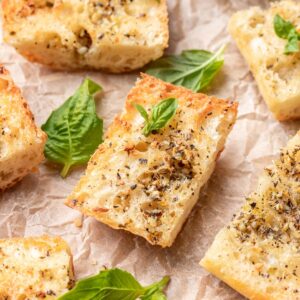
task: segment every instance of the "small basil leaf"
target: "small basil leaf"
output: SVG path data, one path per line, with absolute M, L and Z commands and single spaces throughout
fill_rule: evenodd
M 287 39 L 287 43 L 284 50 L 284 54 L 289 54 L 299 52 L 300 48 L 299 45 L 300 35 L 297 31 L 295 26 L 290 22 L 285 20 L 280 16 L 277 14 L 274 18 L 273 22 L 274 28 L 274 30 L 277 36 L 283 39 Z
M 103 130 L 103 121 L 97 117 L 93 95 L 103 89 L 99 85 L 87 78 L 73 95 L 58 109 L 54 110 L 42 128 L 48 134 L 48 139 L 44 151 L 46 158 L 50 161 L 64 165 L 60 175 L 63 177 L 67 176 L 69 169 L 73 166 L 83 164 L 87 162 L 98 146 L 102 142 Z
M 166 277 L 159 282 L 155 283 L 148 287 L 142 287 L 136 279 L 128 272 L 118 269 L 112 269 L 110 270 L 101 271 L 98 275 L 85 279 L 79 281 L 76 285 L 74 289 L 57 299 L 60 300 L 135 300 L 139 298 L 147 300 L 164 300 L 162 290 L 170 279 Z M 146 294 L 148 298 L 143 298 Z
M 174 98 L 169 98 L 160 102 L 153 107 L 151 112 L 151 116 L 149 117 L 147 113 L 145 109 L 140 105 L 135 104 L 136 109 L 137 109 L 144 118 L 145 120 L 145 124 L 143 129 L 143 133 L 146 137 L 147 136 L 152 132 L 160 129 L 166 126 L 166 125 L 172 118 L 175 114 L 178 106 L 178 100 Z M 143 114 L 147 114 L 147 120 L 143 115 Z
M 144 107 L 138 104 L 134 104 L 135 108 L 139 111 L 141 115 L 145 120 L 146 121 L 148 122 L 149 119 L 147 111 L 144 109 Z
M 277 14 L 274 18 L 274 29 L 277 36 L 283 39 L 288 39 L 289 34 L 290 32 L 294 27 L 292 23 L 288 21 L 286 21 L 281 17 Z
M 162 101 L 153 107 L 152 111 L 151 120 L 152 125 L 151 126 L 152 130 L 157 130 L 163 128 L 172 118 L 175 114 L 178 106 L 178 100 L 174 98 L 169 98 Z
M 206 88 L 211 82 L 222 66 L 224 61 L 223 57 L 224 45 L 215 53 L 203 50 L 188 50 L 184 51 L 179 55 L 172 55 L 164 57 L 150 64 L 145 72 L 150 75 L 154 76 L 170 83 L 188 88 L 196 92 L 198 92 Z
M 288 42 L 286 46 L 285 45 L 285 49 L 284 53 L 287 54 L 295 53 L 299 52 L 299 46 L 298 35 L 295 29 L 294 29 L 290 31 L 290 33 L 288 37 Z

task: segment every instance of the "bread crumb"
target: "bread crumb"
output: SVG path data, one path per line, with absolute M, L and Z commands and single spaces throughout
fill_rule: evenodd
M 83 222 L 83 216 L 81 216 L 77 218 L 74 220 L 74 225 L 79 228 L 82 228 Z

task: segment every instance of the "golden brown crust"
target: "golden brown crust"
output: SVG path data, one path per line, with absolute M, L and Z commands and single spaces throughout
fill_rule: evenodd
M 158 1 L 154 0 L 142 1 L 137 0 L 133 1 L 129 0 L 122 1 L 116 0 L 107 1 L 91 0 L 84 4 L 82 1 L 58 0 L 47 1 L 43 0 L 12 0 L 8 1 L 4 0 L 2 4 L 3 18 L 4 40 L 15 47 L 18 51 L 30 61 L 44 64 L 56 69 L 100 69 L 115 73 L 127 72 L 141 67 L 153 60 L 159 58 L 168 44 L 169 37 L 167 4 L 165 0 Z
M 135 87 L 129 92 L 123 113 L 117 116 L 107 131 L 105 142 L 98 149 L 92 157 L 88 165 L 86 173 L 66 201 L 67 205 L 95 218 L 104 223 L 116 229 L 124 229 L 145 238 L 152 244 L 167 247 L 171 246 L 191 210 L 198 199 L 199 191 L 202 186 L 209 178 L 214 168 L 216 160 L 224 147 L 225 141 L 235 121 L 237 110 L 237 104 L 229 101 L 194 93 L 184 88 L 175 86 L 150 76 L 142 74 L 142 79 L 137 82 Z M 142 105 L 149 111 L 152 106 L 162 100 L 173 96 L 179 100 L 179 107 L 170 124 L 156 134 L 151 134 L 147 137 L 143 136 L 142 131 L 144 121 L 132 104 L 136 103 Z
M 219 232 L 211 246 L 201 261 L 202 266 L 246 297 L 255 300 L 280 300 L 300 299 L 300 273 L 298 269 L 299 263 L 299 204 L 300 178 L 300 130 L 296 135 L 281 152 L 280 158 L 275 161 L 271 167 L 266 168 L 263 174 L 260 178 L 257 190 L 248 197 L 240 213 L 236 215 L 230 224 Z
M 246 282 L 240 280 L 236 280 L 235 278 L 227 276 L 222 271 L 222 266 L 218 264 L 213 260 L 208 259 L 204 259 L 206 260 L 201 261 L 201 266 L 203 267 L 211 273 L 227 284 L 248 299 L 255 300 L 271 300 L 270 295 L 262 294 L 259 290 L 255 289 L 250 285 Z
M 30 110 L 26 101 L 22 96 L 20 89 L 16 87 L 8 71 L 0 64 L 0 104 L 1 108 L 0 113 L 1 138 L 0 159 L 0 191 L 8 188 L 12 186 L 30 172 L 35 171 L 38 164 L 44 159 L 43 148 L 47 138 L 45 133 L 38 128 L 34 122 L 34 118 Z

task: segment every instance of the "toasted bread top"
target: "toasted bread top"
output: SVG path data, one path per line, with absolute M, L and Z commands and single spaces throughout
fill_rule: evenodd
M 98 149 L 90 160 L 86 173 L 66 202 L 70 206 L 76 208 L 89 215 L 95 216 L 99 220 L 115 228 L 122 228 L 144 237 L 151 243 L 160 245 L 164 247 L 171 245 L 182 225 L 198 198 L 200 187 L 207 181 L 213 170 L 218 154 L 222 151 L 227 135 L 235 121 L 237 110 L 237 104 L 229 101 L 194 93 L 184 88 L 175 86 L 148 75 L 142 74 L 142 78 L 130 92 L 127 98 L 124 112 L 117 116 L 107 132 L 105 141 Z M 169 97 L 174 97 L 178 99 L 179 105 L 174 118 L 162 129 L 145 137 L 142 133 L 144 120 L 133 104 L 140 104 L 150 113 L 152 106 Z
M 15 47 L 20 53 L 30 60 L 48 65 L 58 69 L 87 68 L 102 69 L 117 73 L 139 68 L 163 55 L 163 50 L 168 46 L 169 33 L 168 26 L 168 17 L 166 0 L 133 0 L 92 0 L 88 1 L 72 0 L 53 0 L 49 1 L 43 0 L 2 0 L 3 16 L 4 40 Z
M 54 299 L 66 292 L 73 286 L 74 280 L 72 258 L 69 248 L 65 241 L 58 237 L 40 236 L 42 237 L 20 238 L 6 239 L 0 240 L 0 273 L 0 299 Z
M 81 43 L 89 41 L 82 41 L 87 37 L 79 31 L 85 28 L 89 33 L 93 43 L 108 44 L 123 44 L 147 46 L 152 46 L 156 44 L 165 44 L 168 39 L 168 30 L 166 30 L 167 20 L 167 13 L 166 0 L 150 0 L 146 1 L 142 0 L 101 0 L 91 0 L 86 3 L 78 0 L 66 0 L 62 1 L 58 0 L 3 0 L 2 4 L 4 19 L 4 30 L 10 29 L 5 34 L 13 37 L 18 31 L 25 32 L 33 29 L 34 24 L 44 20 L 45 23 L 49 20 L 53 21 L 53 26 L 60 26 L 61 30 L 66 34 L 66 38 L 74 39 L 77 31 L 82 40 L 76 42 Z
M 300 53 L 296 53 L 289 55 L 284 55 L 284 50 L 287 40 L 281 38 L 276 35 L 273 24 L 276 13 L 286 20 L 292 23 L 296 28 L 300 28 L 300 22 L 298 13 L 300 8 L 300 4 L 293 1 L 280 1 L 272 4 L 270 9 L 266 11 L 258 7 L 253 7 L 248 10 L 237 12 L 231 19 L 229 25 L 229 30 L 238 42 L 244 47 L 248 47 L 248 51 L 252 54 L 247 57 L 248 62 L 255 70 L 255 72 L 266 72 L 265 79 L 272 89 L 272 90 L 278 98 L 286 98 L 288 93 L 300 95 L 300 86 L 297 84 L 300 77 Z M 268 80 L 268 73 L 270 78 Z
M 294 138 L 289 141 L 288 146 L 281 151 L 280 156 L 270 167 L 266 168 L 259 181 L 258 189 L 246 199 L 246 203 L 240 212 L 227 227 L 220 231 L 212 245 L 201 262 L 204 267 L 238 291 L 250 299 L 266 299 L 270 300 L 281 299 L 300 299 L 300 271 L 299 267 L 300 259 L 299 253 L 300 249 L 300 220 L 299 200 L 300 190 L 300 130 Z
M 277 14 L 294 25 L 300 31 L 300 21 L 299 17 L 300 3 L 295 1 L 285 1 L 272 2 L 270 9 L 264 10 L 259 7 L 252 7 L 246 10 L 239 11 L 232 16 L 229 22 L 228 28 L 250 67 L 256 80 L 262 94 L 270 109 L 275 115 L 278 120 L 284 120 L 300 118 L 300 107 L 299 103 L 300 95 L 300 87 L 298 83 L 300 78 L 300 52 L 288 55 L 284 54 L 285 46 L 288 41 L 277 36 L 274 29 L 274 18 Z

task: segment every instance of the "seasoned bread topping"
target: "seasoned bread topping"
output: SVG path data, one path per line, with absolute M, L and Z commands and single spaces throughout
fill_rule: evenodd
M 270 167 L 266 168 L 263 174 L 260 178 L 257 190 L 247 198 L 245 204 L 240 213 L 236 215 L 228 226 L 220 231 L 212 245 L 201 262 L 206 269 L 211 272 L 250 299 L 281 299 L 285 300 L 294 299 L 300 299 L 300 272 L 299 268 L 300 258 L 300 212 L 299 208 L 300 200 L 300 131 L 281 152 L 279 157 Z
M 43 236 L 32 238 L 17 238 L 0 240 L 0 299 L 28 299 L 32 300 L 45 299 L 50 300 L 54 300 L 74 286 L 74 278 L 71 254 L 68 245 L 60 238 Z
M 117 117 L 109 129 L 105 141 L 96 152 L 90 161 L 86 173 L 66 202 L 70 206 L 95 217 L 102 222 L 116 228 L 122 228 L 144 237 L 151 243 L 169 247 L 173 242 L 182 225 L 198 198 L 200 188 L 206 183 L 214 168 L 217 157 L 223 149 L 226 138 L 235 121 L 237 104 L 224 100 L 193 93 L 189 90 L 166 83 L 147 75 L 143 77 L 131 91 L 127 97 L 125 111 Z M 134 106 L 134 102 L 141 105 L 149 112 L 152 106 L 169 97 L 178 98 L 179 105 L 175 115 L 169 124 L 164 128 L 145 137 L 142 133 L 144 120 Z
M 53 0 L 49 1 L 41 0 L 30 1 L 26 0 L 2 0 L 4 37 L 5 41 L 13 46 L 24 56 L 31 61 L 37 62 L 61 69 L 71 69 L 82 68 L 103 69 L 117 73 L 133 70 L 143 66 L 152 60 L 159 58 L 168 44 L 169 33 L 168 28 L 168 18 L 166 0 L 159 1 L 155 0 L 91 0 L 87 1 L 73 0 Z

